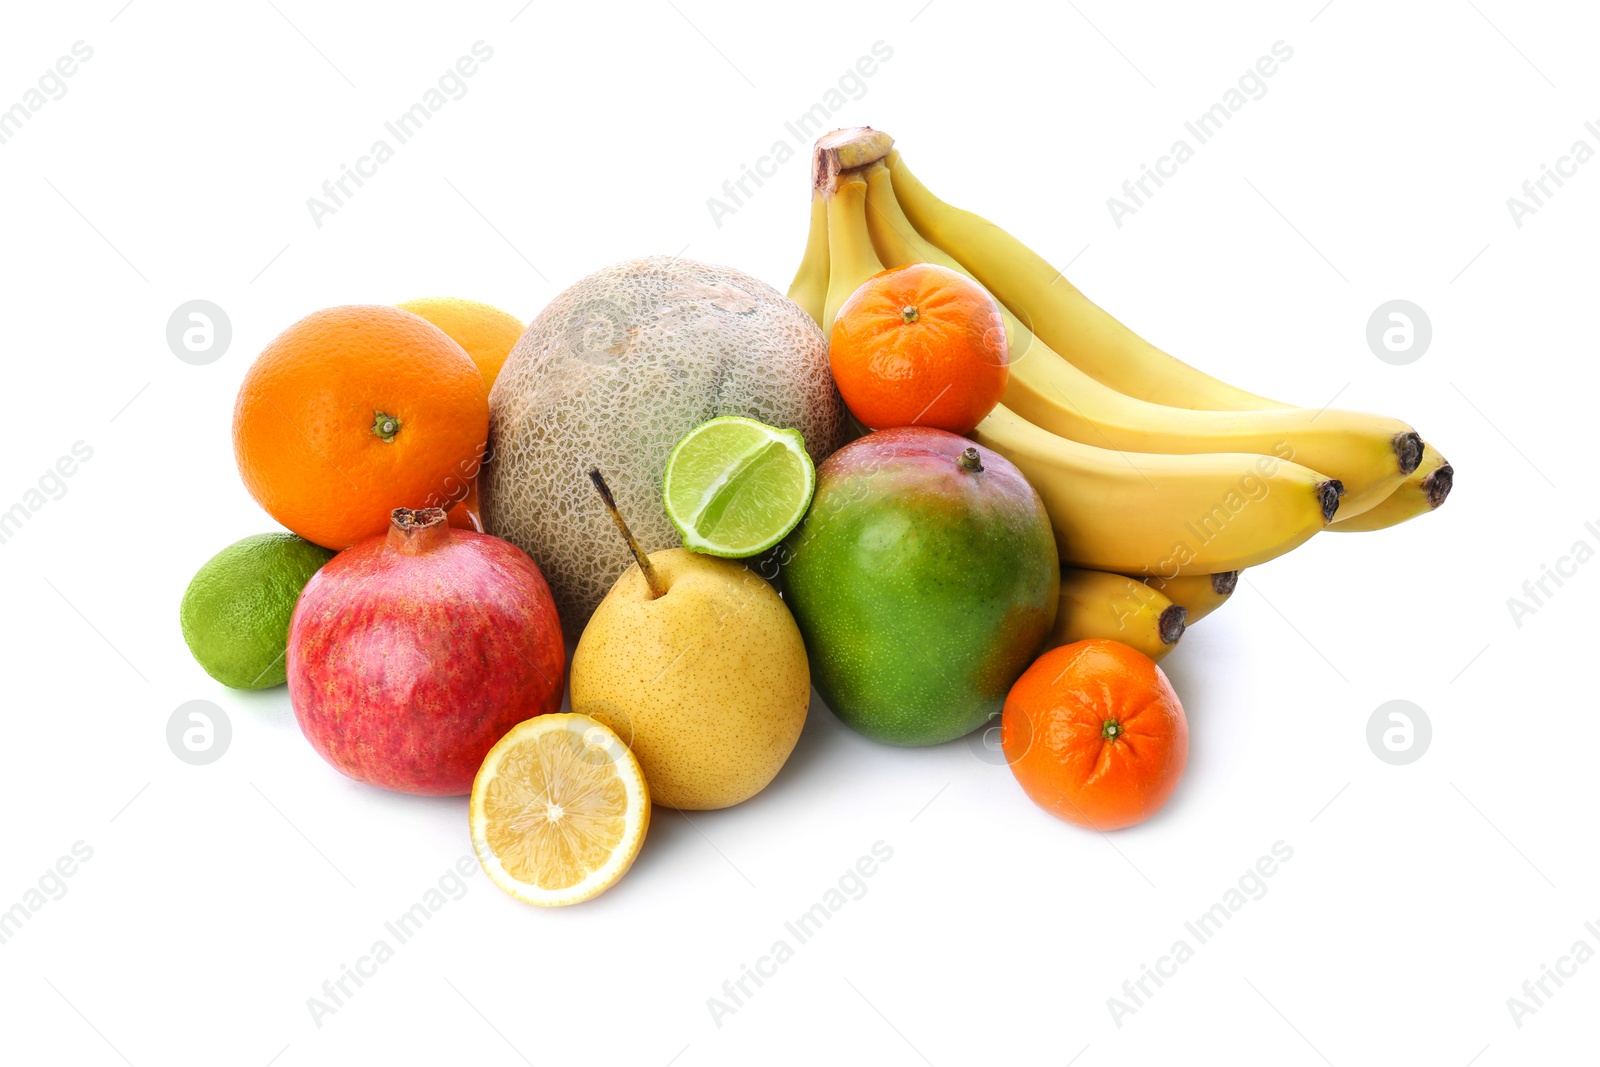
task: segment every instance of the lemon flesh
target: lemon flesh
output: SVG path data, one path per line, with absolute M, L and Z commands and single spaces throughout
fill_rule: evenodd
M 560 906 L 589 900 L 614 884 L 634 861 L 648 826 L 650 803 L 645 779 L 633 754 L 608 727 L 582 714 L 549 714 L 518 724 L 490 751 L 474 783 L 470 804 L 471 835 L 478 858 L 493 882 L 518 899 L 541 906 Z

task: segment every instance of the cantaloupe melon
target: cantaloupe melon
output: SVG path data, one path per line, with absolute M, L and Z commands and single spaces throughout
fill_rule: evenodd
M 528 328 L 504 365 L 490 395 L 490 459 L 479 482 L 484 529 L 516 544 L 534 557 L 551 585 L 566 631 L 575 638 L 631 557 L 586 475 L 592 466 L 602 470 L 628 523 L 646 552 L 679 546 L 679 537 L 665 516 L 661 496 L 663 471 L 673 445 L 689 430 L 718 415 L 741 415 L 802 433 L 813 460 L 820 464 L 840 443 L 844 410 L 830 374 L 825 337 L 808 314 L 773 288 L 739 271 L 677 258 L 659 257 L 627 261 L 602 270 L 576 283 L 552 301 Z

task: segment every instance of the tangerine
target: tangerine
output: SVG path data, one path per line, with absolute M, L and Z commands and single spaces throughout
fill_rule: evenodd
M 934 264 L 918 263 L 880 272 L 867 280 L 842 305 L 831 328 L 830 365 L 841 395 L 854 417 L 872 429 L 914 425 L 935 427 L 959 434 L 969 433 L 999 402 L 1008 382 L 1009 351 L 999 305 L 980 285 L 957 272 Z
M 1164 806 L 1177 785 L 1188 759 L 1188 727 L 1183 709 L 1165 674 L 1147 655 L 1117 641 L 1090 638 L 1055 648 L 1040 656 L 1011 688 L 1002 711 L 1001 747 L 1015 777 L 1033 802 L 1068 822 L 1102 831 L 1123 828 L 1146 821 Z

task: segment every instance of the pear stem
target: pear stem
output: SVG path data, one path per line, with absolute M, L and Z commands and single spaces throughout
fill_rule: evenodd
M 644 577 L 653 600 L 667 594 L 667 588 L 653 567 L 648 556 L 639 545 L 619 511 L 609 488 L 598 468 L 592 468 L 588 474 L 601 498 L 612 520 L 625 540 Z

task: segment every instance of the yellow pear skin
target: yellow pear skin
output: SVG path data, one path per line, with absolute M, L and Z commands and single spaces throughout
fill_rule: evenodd
M 762 790 L 782 768 L 802 731 L 810 698 L 809 666 L 800 632 L 788 609 L 769 584 L 742 563 L 677 549 L 654 552 L 648 558 L 666 592 L 655 598 L 637 564 L 618 579 L 583 630 L 571 664 L 571 707 L 610 726 L 630 747 L 643 768 L 654 803 L 686 810 L 718 809 L 740 803 Z

